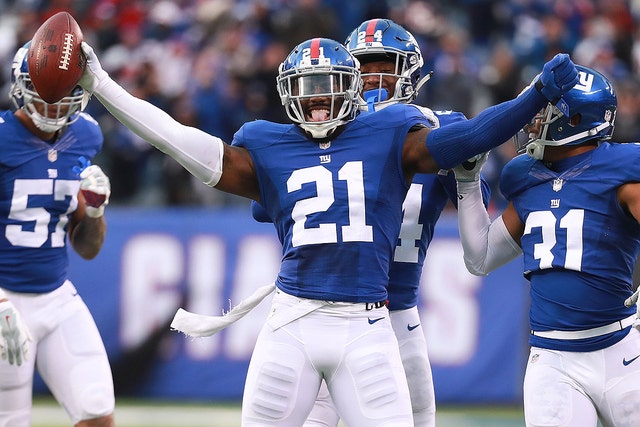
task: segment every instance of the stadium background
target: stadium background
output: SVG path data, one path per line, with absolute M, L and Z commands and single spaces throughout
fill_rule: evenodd
M 408 28 L 418 39 L 425 61 L 424 72 L 435 71 L 432 79 L 422 91 L 417 103 L 435 108 L 455 109 L 472 117 L 487 106 L 516 96 L 555 52 L 568 52 L 577 63 L 598 69 L 611 78 L 618 89 L 619 104 L 614 139 L 625 142 L 637 140 L 640 133 L 640 34 L 638 30 L 640 2 L 620 0 L 453 0 L 447 1 L 369 0 L 126 0 L 0 0 L 0 60 L 5 65 L 0 74 L 1 93 L 8 93 L 11 59 L 16 49 L 30 39 L 40 24 L 59 9 L 71 11 L 111 75 L 136 95 L 148 99 L 184 123 L 197 126 L 228 141 L 243 122 L 257 118 L 286 121 L 275 88 L 276 67 L 296 43 L 319 35 L 342 41 L 357 24 L 372 17 L 389 17 Z M 110 227 L 103 253 L 92 263 L 73 258 L 71 276 L 95 315 L 111 359 L 119 398 L 177 399 L 183 401 L 238 402 L 251 346 L 265 313 L 265 306 L 214 338 L 194 341 L 168 330 L 168 323 L 178 306 L 215 315 L 273 278 L 280 251 L 271 226 L 252 222 L 247 201 L 212 190 L 191 178 L 179 165 L 130 133 L 93 101 L 87 110 L 101 123 L 105 136 L 104 151 L 95 161 L 105 168 L 113 183 L 112 201 L 106 215 Z M 526 350 L 527 287 L 517 261 L 483 279 L 463 272 L 454 211 L 448 209 L 439 225 L 436 238 L 428 254 L 421 297 L 423 318 L 433 363 L 439 405 L 519 405 Z M 496 216 L 504 206 L 497 180 L 503 164 L 515 154 L 507 142 L 493 152 L 484 170 L 493 187 L 491 214 Z M 35 394 L 46 396 L 46 388 L 39 382 Z M 8 98 L 0 96 L 0 107 L 9 108 Z

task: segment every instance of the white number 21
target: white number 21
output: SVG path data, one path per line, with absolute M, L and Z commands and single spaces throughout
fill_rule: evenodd
M 305 228 L 306 219 L 310 214 L 327 211 L 335 201 L 332 172 L 322 166 L 315 166 L 294 171 L 287 181 L 287 189 L 290 193 L 301 189 L 303 184 L 310 183 L 315 183 L 317 196 L 297 201 L 292 211 L 292 216 L 294 223 L 292 234 L 292 243 L 294 247 L 311 244 L 330 243 L 337 243 L 337 225 L 333 223 L 324 223 L 314 228 Z M 347 162 L 338 172 L 338 180 L 347 182 L 349 216 L 349 224 L 341 227 L 342 237 L 343 242 L 373 242 L 373 234 L 372 227 L 366 224 L 363 173 L 363 167 L 362 162 Z

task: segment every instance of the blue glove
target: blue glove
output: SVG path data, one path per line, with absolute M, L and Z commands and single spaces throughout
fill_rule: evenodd
M 578 73 L 574 64 L 571 60 L 568 54 L 557 54 L 549 61 L 544 64 L 543 70 L 535 84 L 535 88 L 550 102 L 555 105 L 559 101 L 563 94 L 570 90 L 578 81 Z

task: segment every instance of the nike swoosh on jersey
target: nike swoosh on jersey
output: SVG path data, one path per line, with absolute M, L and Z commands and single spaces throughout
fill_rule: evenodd
M 419 325 L 420 327 L 420 323 L 417 324 L 413 326 L 409 324 L 407 326 L 408 331 L 412 331 L 418 327 Z
M 623 362 L 622 362 L 624 366 L 626 366 L 630 364 L 636 360 L 636 359 L 640 358 L 640 355 L 637 356 L 629 360 L 626 360 L 626 358 L 623 358 Z
M 382 317 L 374 319 L 368 318 L 368 322 L 369 324 L 373 324 L 379 321 L 384 319 L 384 317 Z

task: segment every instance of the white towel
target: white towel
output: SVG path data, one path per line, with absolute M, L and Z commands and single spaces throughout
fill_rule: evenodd
M 195 337 L 205 337 L 213 335 L 246 315 L 264 299 L 269 295 L 275 291 L 275 282 L 259 288 L 247 298 L 243 300 L 229 311 L 221 316 L 210 316 L 192 313 L 181 308 L 177 311 L 171 324 L 171 329 L 181 332 L 188 336 Z

